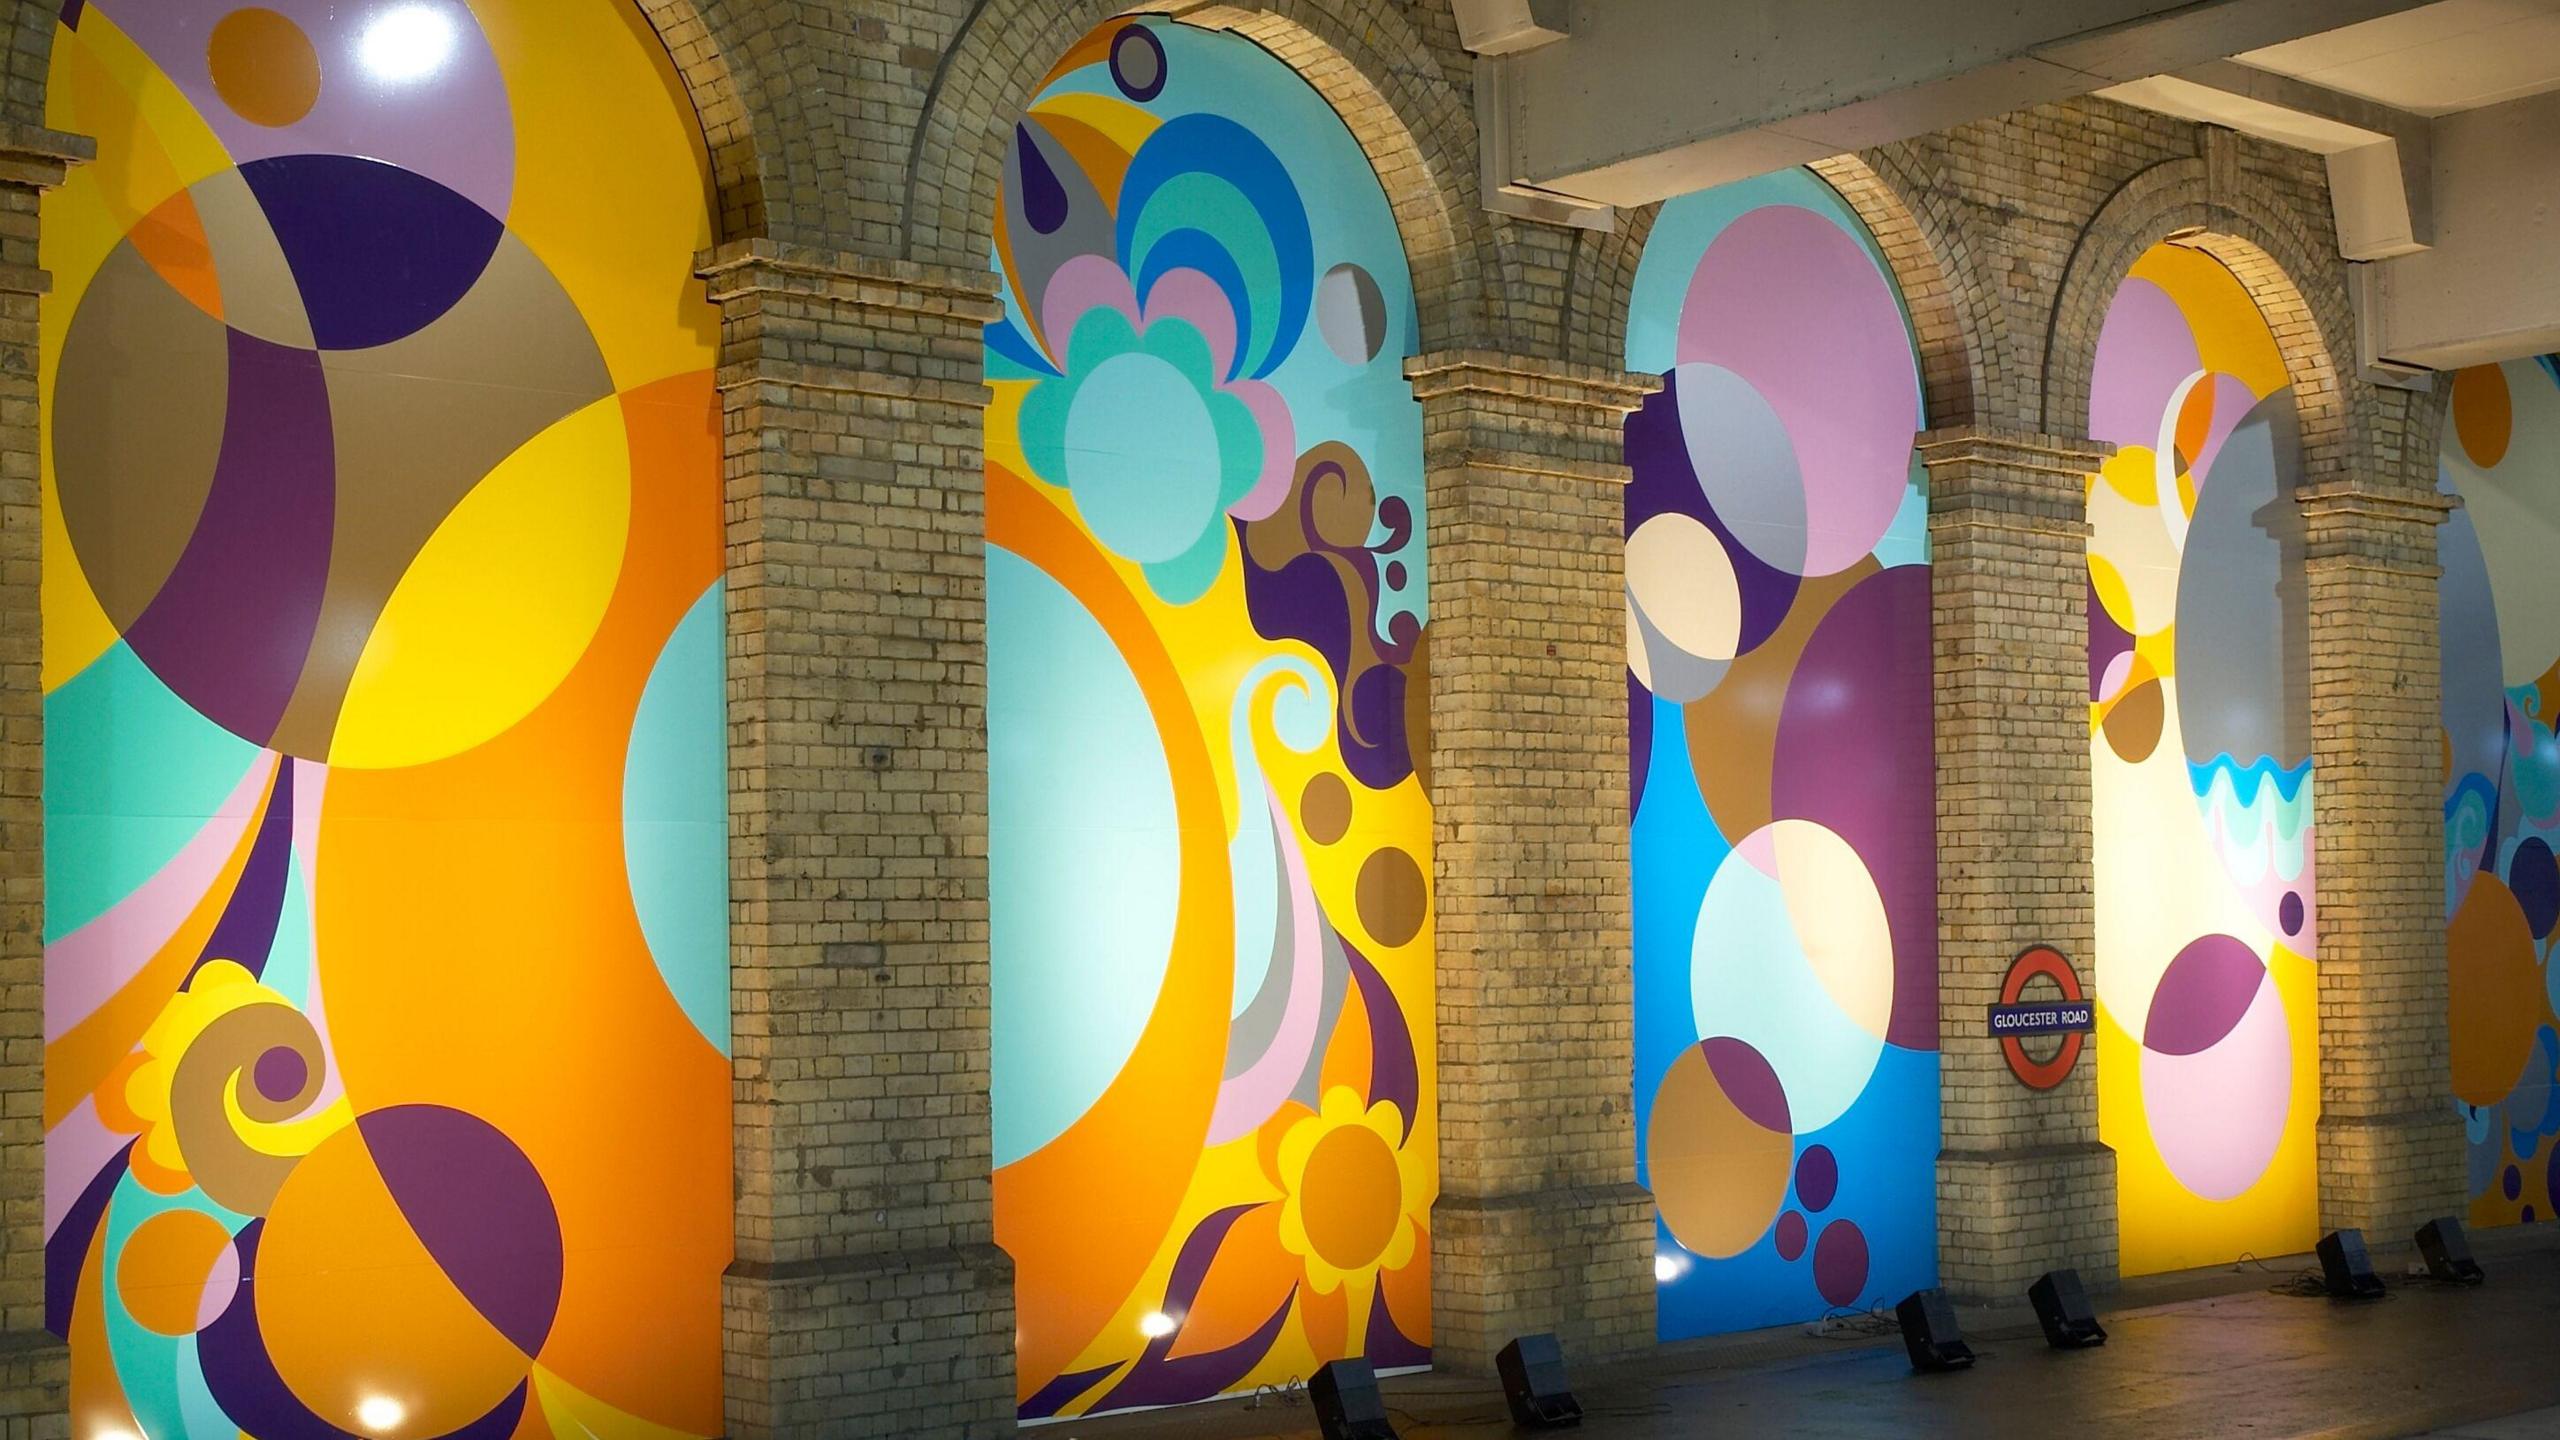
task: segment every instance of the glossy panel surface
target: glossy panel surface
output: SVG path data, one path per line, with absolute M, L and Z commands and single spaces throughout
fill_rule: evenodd
M 2089 485 L 2090 683 L 2098 950 L 2095 973 L 2101 1137 L 2118 1154 L 2121 1267 L 2136 1275 L 2306 1249 L 2315 1237 L 2318 1087 L 2311 767 L 2299 517 L 2291 494 L 2301 466 L 2295 403 L 2272 332 L 2236 277 L 2202 251 L 2163 244 L 2144 254 L 2121 285 L 2102 327 L 2092 380 L 2092 436 L 2119 448 Z
M 1917 362 L 1902 302 L 1872 236 L 1827 185 L 1799 170 L 1684 197 L 1665 205 L 1641 257 L 1630 318 L 1627 366 L 1667 380 L 1628 425 L 1627 601 L 1634 798 L 1635 1114 L 1641 1179 L 1658 1199 L 1659 1333 L 1677 1339 L 1884 1305 L 1935 1281 L 1935 1158 L 1940 1144 L 1930 606 L 1925 497 L 1912 443 L 1922 421 Z
M 1383 1370 L 1430 1358 L 1429 1208 L 1437 1190 L 1430 858 L 1422 670 L 1425 577 L 1419 413 L 1401 369 L 1415 338 L 1411 286 L 1386 197 L 1342 121 L 1284 64 L 1241 38 L 1155 21 L 1117 21 L 1095 30 L 1058 62 L 1011 138 L 995 235 L 1007 316 L 987 331 L 988 588 L 993 1072 L 997 1237 L 1016 1262 L 1021 1413 L 1032 1419 L 1188 1401 L 1311 1375 L 1324 1360 L 1362 1354 Z
M 623 0 L 73 0 L 54 39 L 49 122 L 98 139 L 98 160 L 45 199 L 43 348 L 47 887 L 46 1218 L 50 1322 L 71 1339 L 73 1432 L 81 1437 L 711 1435 L 722 1427 L 719 1280 L 730 1254 L 726 816 L 714 316 L 690 270 L 709 233 L 708 171 L 692 111 L 652 30 Z

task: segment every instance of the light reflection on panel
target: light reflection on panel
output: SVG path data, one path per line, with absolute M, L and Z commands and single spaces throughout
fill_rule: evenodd
M 2201 251 L 2162 244 L 2143 255 L 2119 289 L 2102 328 L 2092 379 L 2092 437 L 2119 447 L 2090 485 L 2090 685 L 2094 798 L 2101 1138 L 2117 1152 L 2121 1265 L 2131 1275 L 2308 1249 L 2316 1234 L 2317 1030 L 2311 776 L 2300 525 L 2292 491 L 2301 463 L 2295 404 L 2272 332 L 2234 275 Z
M 1917 362 L 1901 300 L 1874 240 L 1836 193 L 1801 170 L 1669 201 L 1648 237 L 1631 304 L 1627 366 L 1667 380 L 1627 426 L 1627 614 L 1634 798 L 1635 1097 L 1640 1179 L 1656 1196 L 1659 1333 L 1675 1339 L 1876 1306 L 1933 1282 L 1939 1109 L 1930 601 L 1922 475 L 1911 448 L 1922 423 Z

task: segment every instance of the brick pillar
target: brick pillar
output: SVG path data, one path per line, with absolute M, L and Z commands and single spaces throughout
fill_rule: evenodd
M 69 166 L 94 156 L 89 140 L 22 125 L 0 123 L 0 1440 L 53 1440 L 68 1434 L 66 1347 L 45 1329 L 43 1158 L 43 701 L 41 681 L 39 422 L 39 304 L 50 285 L 38 255 L 39 196 L 62 181 Z
M 1930 482 L 1936 727 L 1943 1142 L 1939 1165 L 1939 1262 L 1943 1284 L 1961 1296 L 2012 1299 L 2043 1270 L 2071 1265 L 2092 1285 L 2111 1285 L 2118 1273 L 2116 1157 L 2099 1139 L 2094 1035 L 2068 1078 L 2053 1090 L 2033 1091 L 2013 1076 L 1985 1015 L 2016 955 L 2033 944 L 2051 944 L 2070 958 L 2085 985 L 2094 984 L 2092 773 L 2088 708 L 2086 476 L 2099 468 L 2106 448 L 2055 436 L 1962 429 L 1927 433 L 1919 444 Z
M 2455 502 L 2428 489 L 2350 479 L 2303 486 L 2318 905 L 2317 965 L 2322 1087 L 2317 1156 L 2323 1227 L 2361 1227 L 2374 1247 L 2408 1246 L 2413 1230 L 2432 1216 L 2465 1213 L 2465 1141 L 2452 1098 L 2442 866 L 2443 819 L 2436 527 Z
M 999 314 L 989 274 L 794 250 L 759 241 L 716 250 L 703 269 L 721 311 L 728 557 L 737 1251 L 725 1288 L 727 1410 L 731 1440 L 858 1435 L 971 1440 L 1015 1431 L 1011 1266 L 993 1243 L 990 1123 L 981 327 Z
M 1435 1358 L 1446 1368 L 1483 1372 L 1514 1334 L 1555 1330 L 1577 1356 L 1628 1352 L 1654 1341 L 1652 1199 L 1634 1183 L 1628 776 L 1623 579 L 1623 421 L 1656 386 L 1648 377 L 1467 351 L 1423 356 L 1407 364 L 1424 417 L 1430 586 L 1429 681 L 1438 943 L 1438 1077 L 1442 1186 L 1433 1221 Z

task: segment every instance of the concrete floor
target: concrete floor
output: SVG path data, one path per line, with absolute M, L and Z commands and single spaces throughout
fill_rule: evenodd
M 1712 1440 L 1779 1435 L 1791 1440 L 2051 1436 L 2082 1440 L 2162 1440 L 2234 1436 L 2265 1440 L 2366 1440 L 2433 1434 L 2447 1440 L 2560 1440 L 2560 1224 L 2474 1237 L 2490 1281 L 2478 1290 L 2445 1289 L 2395 1276 L 2389 1299 L 2355 1306 L 2268 1292 L 2313 1262 L 2303 1257 L 2240 1273 L 2228 1268 L 2137 1281 L 2099 1303 L 2112 1339 L 2103 1349 L 2066 1354 L 2046 1350 L 2025 1310 L 1966 1310 L 1963 1321 L 1981 1361 L 1970 1373 L 1912 1376 L 1896 1336 L 1815 1336 L 1800 1328 L 1667 1347 L 1636 1363 L 1576 1370 L 1586 1440 Z M 1308 1440 L 1320 1433 L 1302 1396 L 1273 1396 L 1165 1412 L 1040 1426 L 1040 1440 Z M 1421 1375 L 1384 1383 L 1402 1440 L 1481 1440 L 1513 1433 L 1495 1389 L 1460 1377 Z

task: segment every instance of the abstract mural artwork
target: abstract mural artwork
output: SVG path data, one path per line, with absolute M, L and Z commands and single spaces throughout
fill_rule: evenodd
M 1899 292 L 1872 235 L 1820 178 L 1798 170 L 1668 201 L 1645 243 L 1631 303 L 1626 365 L 1666 383 L 1627 424 L 1626 558 L 1634 819 L 1635 1124 L 1640 1178 L 1657 1199 L 1658 1330 L 1666 1339 L 1743 1329 L 1887 1303 L 1934 1281 L 1939 1082 L 1930 595 L 1923 477 L 1912 445 L 1923 423 L 1915 346 Z
M 73 1433 L 171 1440 L 713 1435 L 722 1429 L 720 1281 L 731 1251 L 726 801 L 714 314 L 690 272 L 710 229 L 709 170 L 691 107 L 655 34 L 627 0 L 68 0 L 51 50 L 50 123 L 98 141 L 98 158 L 45 200 L 42 257 L 55 286 L 43 310 L 47 1313 L 70 1344 Z
M 1016 1264 L 1020 1413 L 1035 1419 L 1179 1402 L 1310 1376 L 1322 1361 L 1362 1353 L 1382 1370 L 1429 1361 L 1429 1220 L 1437 1183 L 1424 670 L 1424 555 L 1420 416 L 1402 367 L 1416 340 L 1412 286 L 1387 199 L 1354 138 L 1321 97 L 1283 63 L 1242 38 L 1151 20 L 1106 23 L 1063 56 L 1012 133 L 994 234 L 1005 316 L 986 330 L 992 1072 L 997 1238 Z
M 2445 891 L 2453 1090 L 2467 1132 L 2469 1216 L 2477 1225 L 2549 1220 L 2560 1185 L 2560 991 L 2551 962 L 2554 932 L 2560 925 L 2560 739 L 2560 577 L 2549 563 L 2560 541 L 2560 361 L 2549 356 L 2457 372 L 2440 452 L 2440 487 L 2463 502 L 2438 530 L 2445 780 Z
M 2317 1013 L 2314 971 L 2313 805 L 2300 519 L 2291 494 L 2301 463 L 2295 400 L 2274 334 L 2238 278 L 2203 250 L 2164 244 L 2145 252 L 2116 291 L 2102 325 L 2091 376 L 2091 438 L 2117 448 L 2088 484 L 2090 708 L 2095 845 L 2097 1051 L 2101 1138 L 2117 1152 L 2121 1266 L 2132 1275 L 2309 1249 L 2316 1236 Z

